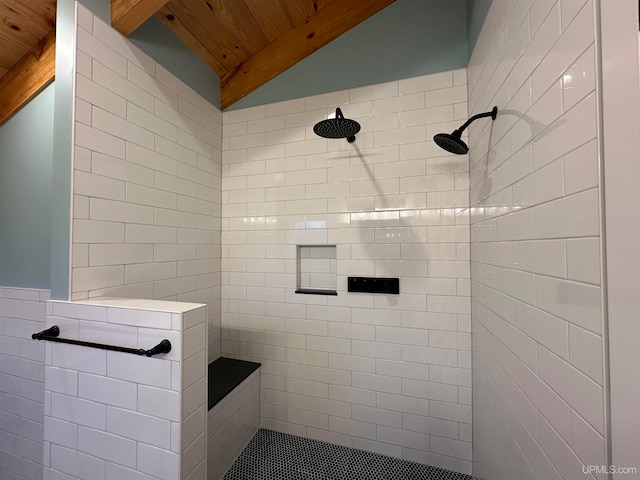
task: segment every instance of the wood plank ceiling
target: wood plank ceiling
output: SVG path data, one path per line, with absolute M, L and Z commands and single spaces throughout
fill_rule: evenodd
M 0 0 L 0 125 L 13 115 L 20 107 L 34 96 L 53 80 L 55 71 L 55 24 L 56 0 Z
M 154 14 L 166 25 L 194 52 L 221 77 L 221 108 L 226 108 L 331 41 L 395 1 L 391 0 L 111 0 L 111 25 L 127 36 Z M 55 22 L 56 0 L 0 0 L 0 125 L 54 79 L 55 72 Z
M 221 108 L 226 108 L 331 41 L 395 1 L 391 0 L 168 0 L 156 15 L 188 46 L 221 77 Z M 131 0 L 111 0 L 117 2 Z

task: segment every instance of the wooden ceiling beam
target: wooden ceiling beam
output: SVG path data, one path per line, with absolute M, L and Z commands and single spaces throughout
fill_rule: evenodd
M 4 124 L 14 114 L 53 81 L 55 74 L 55 32 L 52 30 L 15 65 L 0 79 L 0 125 Z
M 333 0 L 302 24 L 294 28 L 246 60 L 235 70 L 223 76 L 221 80 L 221 108 L 225 109 L 298 62 L 395 1 L 396 0 Z
M 316 0 L 317 9 L 320 10 L 325 7 L 334 0 Z
M 280 0 L 244 0 L 245 4 L 251 13 L 269 42 L 272 42 L 292 28 L 287 16 L 280 3 Z
M 167 4 L 169 0 L 111 0 L 111 25 L 123 35 L 128 36 L 150 17 L 154 15 L 163 7 Z
M 208 50 L 204 44 L 200 42 L 188 28 L 166 7 L 162 7 L 156 15 L 183 43 L 220 76 L 226 74 L 229 70 L 226 66 L 222 64 L 214 54 Z
M 226 69 L 226 73 L 235 69 L 240 63 L 248 58 L 252 52 L 246 51 L 240 43 L 236 43 L 235 31 L 231 31 L 227 28 L 228 24 L 218 18 L 211 9 L 214 4 L 213 0 L 206 1 L 198 0 L 170 0 L 166 7 L 173 15 L 177 21 L 183 24 L 193 37 L 207 49 Z M 191 44 L 186 44 L 191 48 Z
M 313 0 L 281 0 L 281 4 L 293 27 L 303 24 L 306 20 L 317 13 L 315 4 Z
M 214 17 L 217 25 L 225 35 L 229 37 L 231 41 L 250 54 L 254 53 L 265 47 L 269 42 L 256 21 L 251 11 L 243 0 L 217 0 L 214 4 L 215 6 L 213 10 L 207 8 L 209 17 Z M 189 1 L 184 3 L 193 3 L 193 0 Z

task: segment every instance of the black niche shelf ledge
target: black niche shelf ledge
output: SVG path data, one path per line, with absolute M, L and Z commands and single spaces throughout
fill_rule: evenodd
M 297 294 L 318 295 L 326 295 L 337 296 L 337 292 L 336 290 L 314 289 L 299 289 L 295 290 L 296 295 Z

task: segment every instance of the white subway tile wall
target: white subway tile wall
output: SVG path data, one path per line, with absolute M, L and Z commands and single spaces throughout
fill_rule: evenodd
M 210 359 L 218 358 L 220 350 L 220 247 L 222 116 L 221 112 L 79 4 L 78 44 L 76 70 L 76 116 L 73 193 L 74 199 L 72 281 L 72 300 L 102 296 L 160 299 L 208 304 L 209 320 Z
M 223 399 L 205 414 L 204 408 L 199 414 L 197 422 L 207 422 L 207 433 L 208 480 L 220 480 L 257 431 L 260 423 L 260 376 L 259 371 L 255 371 L 231 392 L 226 395 Z
M 452 157 L 435 146 L 431 136 L 439 131 L 450 131 L 467 119 L 466 73 L 464 69 L 223 113 L 222 270 L 222 354 L 261 362 L 261 426 L 272 429 L 405 458 L 470 473 L 471 465 L 469 228 L 468 157 Z M 335 245 L 335 280 L 338 296 L 296 295 L 296 245 Z M 337 106 L 363 126 L 354 143 L 320 138 L 313 133 L 312 126 L 335 111 Z M 348 294 L 347 276 L 400 277 L 400 295 Z M 303 266 L 327 272 L 326 261 Z
M 44 478 L 76 478 L 84 480 L 134 478 L 177 480 L 184 478 L 205 479 L 206 463 L 206 424 L 202 413 L 206 408 L 206 343 L 207 313 L 204 305 L 122 299 L 90 304 L 55 302 L 47 302 L 46 326 L 59 325 L 61 337 L 135 348 L 149 349 L 165 338 L 172 342 L 171 352 L 151 358 L 126 353 L 61 343 L 46 343 L 42 342 L 44 377 Z M 42 434 L 40 440 L 40 479 L 42 475 Z
M 10 480 L 35 480 L 42 479 L 44 420 L 44 399 L 45 381 L 44 374 L 45 344 L 30 339 L 32 334 L 45 328 L 46 303 L 51 293 L 47 290 L 0 287 L 0 478 Z
M 494 0 L 468 67 L 469 112 L 478 113 L 499 106 L 496 122 L 476 122 L 470 130 L 471 263 L 473 350 L 474 475 L 495 480 L 505 480 L 517 477 L 548 480 L 594 477 L 583 474 L 581 465 L 605 465 L 603 366 L 603 325 L 600 281 L 599 194 L 593 0 L 557 1 L 524 1 Z

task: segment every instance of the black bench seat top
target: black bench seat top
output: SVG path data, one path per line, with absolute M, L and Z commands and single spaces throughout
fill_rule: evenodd
M 262 365 L 262 364 L 253 362 L 228 358 L 224 357 L 220 357 L 208 365 L 208 409 L 210 410 L 235 388 L 239 385 L 255 371 Z

